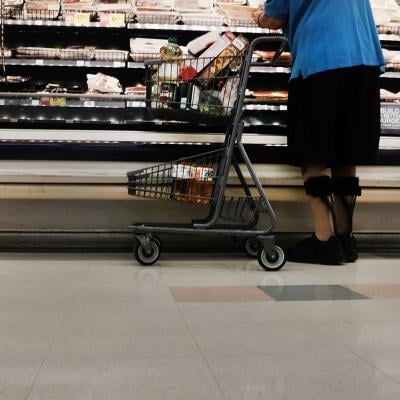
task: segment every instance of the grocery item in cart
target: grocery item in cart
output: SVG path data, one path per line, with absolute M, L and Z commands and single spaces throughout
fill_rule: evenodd
M 191 181 L 193 177 L 193 166 L 189 163 L 182 162 L 173 166 L 171 172 L 171 177 L 173 180 L 171 198 L 175 200 L 182 201 L 189 201 L 190 191 L 190 187 Z
M 87 83 L 89 92 L 110 93 L 122 93 L 123 91 L 122 87 L 118 79 L 114 77 L 106 75 L 102 73 L 98 73 L 95 75 L 91 74 L 87 74 Z
M 211 31 L 191 41 L 187 44 L 188 51 L 193 55 L 197 55 L 204 51 L 213 44 L 219 39 L 220 39 L 220 35 L 219 32 L 215 31 Z
M 201 165 L 192 166 L 192 180 L 190 186 L 190 201 L 195 204 L 205 205 L 209 204 L 212 196 L 213 188 L 213 184 L 214 170 L 211 164 L 199 164 Z
M 217 77 L 220 74 L 229 67 L 231 63 L 241 61 L 237 58 L 245 52 L 249 44 L 248 40 L 244 36 L 240 35 L 226 48 L 200 73 L 199 78 L 205 81 L 204 82 L 205 88 L 213 83 L 213 78 Z
M 193 60 L 187 60 L 185 64 L 191 67 L 197 71 L 198 74 L 200 72 L 204 69 L 218 56 L 227 48 L 230 46 L 232 42 L 236 39 L 236 35 L 231 32 L 226 32 L 221 36 L 198 57 L 200 58 Z

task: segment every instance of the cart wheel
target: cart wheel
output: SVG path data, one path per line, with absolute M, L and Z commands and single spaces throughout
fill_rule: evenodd
M 259 241 L 257 239 L 251 238 L 247 238 L 245 242 L 245 251 L 248 256 L 254 258 L 256 258 L 258 255 L 259 250 L 261 245 Z
M 136 259 L 141 265 L 148 266 L 155 264 L 158 260 L 161 254 L 161 242 L 158 241 L 153 238 L 150 241 L 150 246 L 151 248 L 150 252 L 146 252 L 144 247 L 143 247 L 141 243 L 138 243 L 135 249 L 135 257 Z
M 268 255 L 263 247 L 259 249 L 258 256 L 258 261 L 260 265 L 264 270 L 269 271 L 277 271 L 281 269 L 285 265 L 286 261 L 285 255 L 283 250 L 278 246 L 273 247 L 275 250 L 272 256 Z

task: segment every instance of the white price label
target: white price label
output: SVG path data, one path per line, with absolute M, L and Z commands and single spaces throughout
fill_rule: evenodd
M 93 107 L 91 108 L 95 107 L 95 102 L 93 101 L 84 101 L 84 107 Z
M 43 25 L 43 21 L 41 20 L 35 20 L 34 23 L 34 25 L 38 25 L 39 26 Z
M 82 60 L 78 60 L 77 62 L 77 66 L 84 66 L 85 64 L 86 63 Z
M 36 106 L 40 105 L 40 100 L 36 99 L 32 100 L 31 104 L 34 106 Z
M 0 99 L 0 105 L 5 105 L 5 100 L 4 99 Z
M 118 61 L 114 61 L 113 64 L 114 67 L 119 68 L 123 67 L 126 65 L 122 62 Z
M 38 59 L 35 61 L 36 65 L 43 65 L 44 64 L 44 60 L 42 59 Z

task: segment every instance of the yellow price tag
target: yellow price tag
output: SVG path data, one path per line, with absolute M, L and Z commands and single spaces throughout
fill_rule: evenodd
M 66 106 L 66 98 L 64 97 L 51 97 L 49 101 L 49 105 L 52 106 Z
M 90 22 L 90 13 L 79 12 L 75 12 L 77 13 L 74 13 L 74 24 L 77 25 L 88 25 Z
M 121 13 L 111 13 L 108 18 L 108 26 L 113 27 L 120 27 L 125 25 L 125 14 Z

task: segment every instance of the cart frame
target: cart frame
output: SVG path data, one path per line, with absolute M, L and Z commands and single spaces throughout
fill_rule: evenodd
M 220 170 L 217 177 L 213 191 L 213 199 L 208 217 L 202 220 L 194 220 L 188 224 L 154 224 L 138 223 L 132 224 L 128 228 L 136 237 L 138 244 L 135 255 L 138 261 L 143 265 L 152 265 L 157 261 L 160 254 L 161 241 L 154 234 L 186 234 L 209 235 L 225 235 L 235 237 L 246 238 L 246 252 L 252 256 L 257 256 L 261 267 L 269 271 L 276 271 L 282 268 L 286 261 L 283 250 L 275 244 L 275 239 L 272 233 L 276 226 L 276 216 L 267 196 L 244 147 L 242 137 L 244 127 L 243 116 L 243 108 L 245 96 L 252 60 L 253 51 L 261 44 L 272 43 L 281 43 L 274 56 L 269 63 L 263 65 L 273 66 L 286 48 L 287 42 L 285 38 L 277 36 L 255 38 L 250 44 L 243 58 L 243 64 L 240 75 L 239 94 L 236 102 L 232 110 L 231 122 L 227 130 L 224 145 L 224 154 L 218 167 Z M 232 166 L 235 171 L 246 197 L 254 201 L 253 206 L 257 208 L 257 216 L 251 225 L 244 227 L 239 224 L 223 225 L 217 222 L 220 218 L 225 199 L 224 194 L 227 186 L 229 174 Z M 260 200 L 257 205 L 235 155 L 235 150 L 240 154 L 249 173 L 252 181 L 257 190 Z M 258 212 L 265 212 L 269 218 L 269 225 L 263 229 L 254 229 L 258 222 Z M 148 65 L 155 62 L 150 61 L 144 63 Z M 154 255 L 154 250 L 159 253 Z

